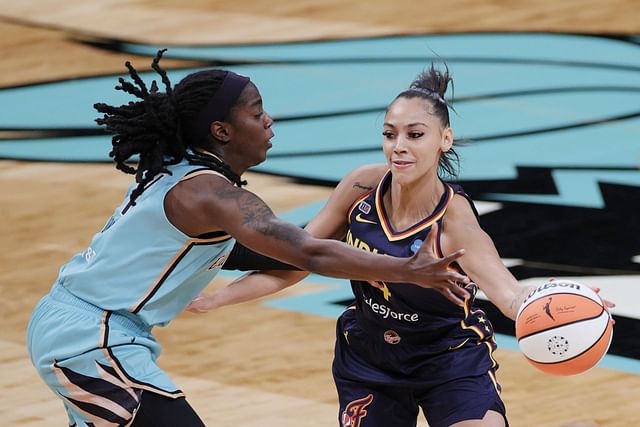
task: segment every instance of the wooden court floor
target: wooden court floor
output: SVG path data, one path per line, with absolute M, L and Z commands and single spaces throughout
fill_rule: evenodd
M 4 87 L 122 71 L 126 58 L 141 64 L 149 61 L 93 49 L 78 42 L 96 36 L 163 44 L 264 42 L 431 32 L 534 31 L 640 34 L 640 7 L 635 0 L 540 2 L 454 0 L 449 2 L 301 0 L 194 1 L 162 0 L 118 1 L 38 0 L 0 3 L 0 87 Z M 252 301 L 202 316 L 186 313 L 157 334 L 165 349 L 159 363 L 170 373 L 209 426 L 329 426 L 337 424 L 336 399 L 330 371 L 334 332 L 333 320 L 268 308 Z M 130 178 L 106 164 L 74 164 L 0 161 L 0 293 L 0 316 L 0 425 L 61 426 L 67 422 L 61 404 L 38 379 L 28 360 L 24 343 L 25 327 L 32 308 L 51 285 L 60 265 L 83 248 L 119 202 Z M 577 377 L 559 378 L 537 373 L 518 353 L 498 350 L 499 376 L 512 427 L 564 427 L 580 422 L 598 426 L 630 427 L 639 425 L 640 376 L 599 368 Z M 328 188 L 296 184 L 284 178 L 249 173 L 249 187 L 280 212 L 329 196 Z M 309 292 L 326 284 L 287 289 L 286 294 Z M 223 286 L 226 280 L 216 280 L 211 287 Z

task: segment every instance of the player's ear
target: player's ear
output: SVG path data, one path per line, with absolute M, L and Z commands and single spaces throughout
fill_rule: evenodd
M 213 137 L 217 140 L 223 143 L 228 143 L 231 139 L 231 131 L 230 124 L 226 122 L 220 121 L 213 121 L 210 126 L 210 132 Z
M 452 148 L 454 140 L 453 139 L 453 130 L 449 127 L 445 127 L 442 134 L 441 144 L 441 148 L 442 152 L 446 152 L 450 150 Z

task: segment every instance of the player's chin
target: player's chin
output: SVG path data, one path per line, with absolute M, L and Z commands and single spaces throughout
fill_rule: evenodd
M 268 157 L 267 155 L 268 151 L 272 148 L 272 144 L 269 142 L 267 142 L 265 147 L 263 151 L 261 153 L 260 159 L 260 163 L 264 162 L 267 158 Z
M 416 180 L 415 176 L 411 171 L 403 170 L 395 170 L 393 169 L 391 170 L 394 182 L 402 186 L 407 185 L 412 183 Z
M 259 163 L 260 163 L 264 162 L 267 158 L 268 157 L 268 153 L 267 150 L 264 150 L 261 154 L 260 158 L 259 159 Z
M 267 155 L 266 151 L 259 154 L 256 154 L 253 158 L 249 167 L 253 167 L 257 166 L 261 164 L 267 159 Z

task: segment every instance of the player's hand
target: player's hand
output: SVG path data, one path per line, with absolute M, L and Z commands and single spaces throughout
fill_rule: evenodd
M 613 308 L 616 306 L 615 303 L 612 302 L 603 298 L 599 294 L 601 289 L 596 287 L 591 287 L 591 289 L 599 295 L 604 305 L 607 309 Z
M 610 309 L 615 307 L 615 303 L 612 302 L 601 297 L 599 293 L 601 289 L 596 287 L 591 287 L 591 288 L 600 298 L 604 305 L 605 309 L 609 312 L 611 311 Z M 611 317 L 612 324 L 615 324 L 615 320 Z
M 442 258 L 438 258 L 434 256 L 433 251 L 438 233 L 438 226 L 435 222 L 425 242 L 411 259 L 412 267 L 417 270 L 418 280 L 414 282 L 422 287 L 435 289 L 451 302 L 459 306 L 464 306 L 464 301 L 470 297 L 469 293 L 463 286 L 471 282 L 468 277 L 448 269 L 449 265 L 464 255 L 464 248 Z
M 202 314 L 206 313 L 211 310 L 216 308 L 213 294 L 201 293 L 196 297 L 187 305 L 186 310 L 187 311 L 198 314 Z

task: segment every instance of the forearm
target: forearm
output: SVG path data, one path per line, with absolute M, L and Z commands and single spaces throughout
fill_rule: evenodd
M 256 271 L 257 270 L 263 271 L 268 270 L 299 270 L 299 268 L 258 253 L 246 247 L 237 241 L 222 268 L 224 270 Z
M 406 281 L 407 274 L 413 267 L 410 258 L 399 258 L 375 254 L 368 251 L 349 246 L 341 242 L 317 239 L 310 239 L 303 247 L 301 252 L 305 265 L 301 267 L 306 270 L 327 276 L 359 280 L 400 281 Z
M 219 227 L 235 237 L 237 241 L 257 252 L 295 266 L 305 271 L 309 271 L 332 277 L 414 283 L 421 286 L 429 287 L 438 286 L 446 291 L 447 296 L 458 302 L 451 294 L 461 293 L 466 297 L 466 293 L 454 283 L 468 283 L 468 278 L 455 272 L 447 271 L 447 266 L 465 253 L 462 249 L 439 259 L 435 258 L 430 245 L 425 245 L 412 257 L 400 258 L 378 255 L 349 246 L 341 242 L 316 238 L 297 227 L 278 219 L 269 208 L 254 195 L 239 190 L 225 196 L 237 198 L 237 207 L 243 214 L 242 218 L 237 215 L 237 211 L 229 208 L 233 204 L 215 206 L 223 211 L 218 215 Z M 433 242 L 436 234 L 432 230 L 427 237 Z
M 510 319 L 515 320 L 518 311 L 520 307 L 529 294 L 535 289 L 535 285 L 523 285 L 515 283 L 517 284 L 508 292 L 500 298 L 490 298 L 502 313 Z
M 416 282 L 425 276 L 424 272 L 420 272 L 413 262 L 413 258 L 401 258 L 379 255 L 348 245 L 340 241 L 316 238 L 307 232 L 295 226 L 274 218 L 258 225 L 255 231 L 262 237 L 267 236 L 272 237 L 272 241 L 268 243 L 261 238 L 243 239 L 237 239 L 243 244 L 253 250 L 304 270 L 327 276 L 360 280 L 376 280 L 402 282 L 407 281 Z M 415 281 L 408 280 L 413 275 Z
M 268 272 L 255 272 L 247 274 L 235 280 L 223 288 L 211 295 L 212 301 L 212 308 L 219 308 L 223 306 L 241 303 L 266 296 L 275 293 L 304 279 L 308 274 L 307 272 L 297 271 L 270 271 Z

